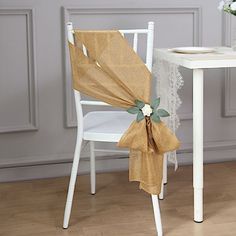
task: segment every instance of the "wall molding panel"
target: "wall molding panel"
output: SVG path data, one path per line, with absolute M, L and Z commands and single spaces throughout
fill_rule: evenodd
M 35 34 L 34 29 L 35 31 L 34 8 L 20 8 L 0 8 L 0 17 L 5 15 L 10 16 L 22 16 L 22 15 L 26 17 L 26 21 L 25 25 L 26 29 L 27 59 L 27 68 L 28 76 L 27 80 L 28 86 L 28 114 L 29 112 L 28 119 L 28 124 L 20 124 L 8 126 L 0 126 L 0 133 L 18 132 L 27 131 L 34 131 L 38 129 L 38 112 L 37 91 L 36 70 L 36 66 L 35 51 L 36 53 L 35 44 Z
M 66 22 L 70 21 L 72 15 L 89 15 L 93 14 L 97 15 L 114 14 L 158 14 L 192 14 L 193 20 L 193 46 L 202 46 L 202 11 L 201 7 L 186 6 L 184 7 L 177 7 L 145 8 L 86 8 L 64 7 L 62 8 L 62 12 L 63 16 L 62 21 L 62 26 L 63 38 L 64 46 L 63 44 L 64 52 L 63 56 L 64 58 L 64 67 L 65 89 L 65 110 L 65 125 L 67 128 L 76 127 L 76 116 L 74 110 L 74 97 L 72 87 L 70 72 L 69 57 L 67 52 L 66 29 Z M 180 115 L 182 120 L 188 120 L 192 119 L 192 112 L 191 112 Z
M 123 28 L 146 26 L 147 21 L 154 20 L 156 29 L 155 47 L 170 47 L 213 45 L 220 44 L 230 46 L 232 42 L 236 21 L 227 14 L 221 14 L 216 8 L 212 8 L 210 1 L 201 0 L 191 1 L 184 0 L 180 1 L 150 0 L 146 1 L 122 0 L 118 2 L 106 0 L 68 0 L 56 1 L 2 0 L 0 5 L 0 28 L 1 32 L 0 41 L 0 171 L 0 182 L 7 181 L 64 176 L 69 175 L 73 158 L 76 139 L 76 117 L 67 39 L 66 22 L 72 21 L 75 27 L 88 28 Z M 225 161 L 236 161 L 236 128 L 234 124 L 236 120 L 236 83 L 235 78 L 236 70 L 224 70 L 206 71 L 205 102 L 208 113 L 204 118 L 204 162 L 209 163 Z M 178 152 L 179 165 L 192 165 L 192 71 L 180 67 L 185 84 L 180 93 L 183 103 L 178 112 L 181 122 L 176 135 L 181 139 L 182 144 Z M 128 154 L 120 153 L 96 152 L 96 166 L 98 172 L 128 170 Z M 85 174 L 89 172 L 89 146 L 85 142 L 82 146 L 79 174 Z M 115 143 L 95 143 L 98 149 L 116 149 Z M 146 38 L 141 36 L 139 40 L 143 46 Z M 145 48 L 140 47 L 139 51 L 143 57 Z M 96 108 L 85 108 L 85 112 Z M 40 116 L 40 129 L 38 128 Z
M 233 79 L 231 75 L 232 75 L 231 70 L 233 69 L 225 69 L 225 73 L 223 91 L 223 106 L 222 110 L 224 118 L 225 117 L 236 117 L 236 107 L 235 109 L 231 107 L 231 89 L 231 80 Z M 231 47 L 232 33 L 232 17 L 228 14 L 223 14 L 222 17 L 222 42 L 224 46 Z

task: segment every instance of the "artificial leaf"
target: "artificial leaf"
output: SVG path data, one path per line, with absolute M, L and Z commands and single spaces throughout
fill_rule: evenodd
M 167 110 L 162 109 L 158 109 L 157 112 L 157 114 L 161 117 L 167 117 L 171 115 L 166 111 Z
M 141 110 L 137 107 L 130 107 L 131 108 L 127 109 L 127 112 L 131 114 L 136 114 Z
M 144 107 L 145 103 L 144 102 L 139 100 L 135 100 L 135 103 L 138 108 L 141 109 Z
M 152 112 L 151 117 L 153 116 L 157 117 L 155 116 L 160 116 L 157 114 L 157 110 L 153 110 L 153 114 Z
M 156 99 L 152 101 L 151 106 L 153 109 L 157 109 L 160 103 L 160 98 L 161 97 L 157 98 Z
M 137 121 L 138 122 L 144 119 L 145 117 L 142 112 L 143 111 L 139 111 L 136 119 Z
M 155 122 L 159 123 L 161 121 L 160 116 L 157 115 L 157 113 L 153 113 L 151 116 L 151 119 Z

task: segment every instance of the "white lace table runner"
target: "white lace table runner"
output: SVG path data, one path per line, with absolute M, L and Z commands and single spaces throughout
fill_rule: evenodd
M 153 74 L 157 83 L 156 90 L 157 96 L 161 98 L 161 107 L 165 108 L 170 114 L 170 117 L 166 118 L 167 123 L 169 128 L 175 133 L 180 124 L 180 120 L 177 114 L 177 111 L 180 106 L 182 102 L 178 94 L 178 90 L 181 89 L 184 83 L 183 78 L 179 71 L 179 66 L 165 61 L 163 60 L 159 60 L 156 53 L 154 53 L 154 59 Z M 179 168 L 177 160 L 176 151 L 167 153 L 167 157 L 170 162 L 175 164 L 175 169 Z

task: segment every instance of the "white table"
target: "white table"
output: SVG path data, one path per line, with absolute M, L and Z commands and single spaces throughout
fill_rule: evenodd
M 159 61 L 163 61 L 180 66 L 194 70 L 193 71 L 193 176 L 194 198 L 194 222 L 203 222 L 203 103 L 203 91 L 204 69 L 215 68 L 223 68 L 236 67 L 236 52 L 230 48 L 222 47 L 220 48 L 216 48 L 217 52 L 205 54 L 183 54 L 175 53 L 167 49 L 155 49 L 155 54 Z

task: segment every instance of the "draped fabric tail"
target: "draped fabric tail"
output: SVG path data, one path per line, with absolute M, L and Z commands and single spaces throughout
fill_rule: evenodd
M 129 181 L 136 181 L 140 182 L 140 189 L 142 189 L 148 193 L 156 195 L 160 193 L 163 175 L 163 155 L 165 152 L 174 150 L 180 145 L 179 141 L 169 128 L 162 122 L 158 123 L 150 122 L 149 118 L 139 122 L 134 121 L 129 128 L 122 137 L 117 146 L 124 147 L 130 147 L 129 164 Z M 151 129 L 151 135 L 149 133 Z M 146 127 L 146 129 L 142 127 Z M 155 144 L 153 147 L 153 143 Z
M 157 195 L 160 193 L 161 189 L 162 178 L 163 162 L 163 154 L 159 154 L 155 152 L 149 153 L 142 152 L 135 150 L 130 150 L 129 161 L 129 180 L 132 181 L 136 181 L 140 182 L 140 183 L 139 187 L 148 193 L 152 194 Z

